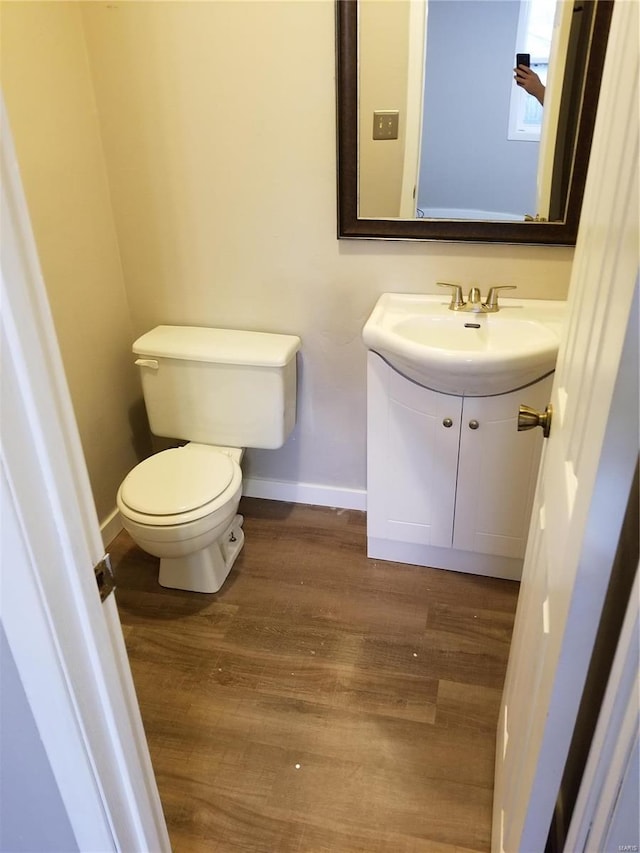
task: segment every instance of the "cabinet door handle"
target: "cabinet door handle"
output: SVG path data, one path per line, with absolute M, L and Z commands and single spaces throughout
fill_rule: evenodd
M 447 428 L 451 428 L 453 424 L 453 420 L 449 417 L 445 417 L 442 422 L 444 427 Z
M 473 430 L 477 430 L 479 427 L 479 422 L 474 419 L 469 422 L 469 428 Z

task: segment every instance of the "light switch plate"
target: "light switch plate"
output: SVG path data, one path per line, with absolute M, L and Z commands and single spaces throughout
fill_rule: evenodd
M 373 116 L 373 140 L 379 140 L 398 139 L 399 117 L 399 111 L 395 110 L 383 110 L 381 111 L 374 111 Z

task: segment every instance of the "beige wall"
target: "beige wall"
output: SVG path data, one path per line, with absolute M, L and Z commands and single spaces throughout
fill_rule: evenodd
M 65 3 L 2 3 L 2 85 L 43 272 L 84 449 L 99 519 L 103 522 L 115 506 L 115 493 L 123 475 L 137 462 L 130 418 L 140 420 L 138 380 L 128 354 L 132 332 L 113 220 L 93 92 L 86 55 L 80 7 Z
M 66 341 L 79 335 L 107 341 L 118 369 L 102 369 L 123 445 L 131 442 L 127 414 L 133 396 L 127 367 L 131 338 L 160 322 L 221 326 L 298 333 L 303 340 L 297 429 L 283 450 L 248 452 L 244 468 L 250 476 L 356 489 L 365 487 L 365 350 L 360 340 L 361 327 L 380 293 L 385 291 L 434 292 L 436 280 L 457 281 L 466 285 L 517 284 L 522 297 L 564 298 L 573 251 L 559 248 L 340 241 L 336 240 L 334 0 L 295 0 L 291 2 L 116 2 L 83 4 L 82 13 L 132 330 L 117 311 L 127 312 L 107 212 L 104 229 L 108 236 L 111 275 L 89 263 L 63 278 L 64 300 L 49 281 L 53 301 L 65 301 L 68 310 L 54 310 L 77 407 L 94 386 L 94 371 L 87 369 L 85 348 Z M 7 99 L 19 150 L 32 144 L 20 124 L 55 137 L 81 91 L 88 104 L 76 103 L 78 158 L 71 158 L 65 144 L 51 152 L 42 138 L 39 153 L 53 171 L 69 171 L 66 180 L 43 193 L 27 187 L 45 212 L 33 211 L 40 250 L 51 215 L 66 219 L 75 208 L 64 195 L 67 182 L 80 193 L 86 181 L 95 182 L 106 198 L 102 161 L 96 152 L 91 178 L 85 176 L 85 133 L 97 147 L 85 69 L 78 59 L 77 70 L 61 76 L 57 95 L 41 80 L 28 110 Z M 77 4 L 56 3 L 34 9 L 31 16 L 72 21 L 77 38 Z M 29 60 L 20 57 L 16 48 L 9 59 L 12 66 L 43 65 L 44 51 L 29 50 Z M 80 421 L 88 457 L 99 442 L 89 418 Z M 79 305 L 97 321 L 93 333 L 78 331 Z M 70 246 L 86 226 L 73 217 L 64 228 Z M 88 299 L 86 267 L 101 271 Z M 112 478 L 93 487 L 115 494 Z M 62 103 L 59 115 L 47 105 L 55 97 Z M 98 300 L 111 300 L 108 310 L 96 310 Z M 14 91 L 24 86 L 14 73 Z
M 359 137 L 359 213 L 361 217 L 392 218 L 400 215 L 406 132 L 407 110 L 410 3 L 403 0 L 384 2 L 377 0 L 366 0 L 360 5 L 359 28 L 360 35 L 359 50 L 359 108 L 360 112 Z M 375 110 L 399 110 L 399 134 L 397 140 L 372 140 L 373 114 Z

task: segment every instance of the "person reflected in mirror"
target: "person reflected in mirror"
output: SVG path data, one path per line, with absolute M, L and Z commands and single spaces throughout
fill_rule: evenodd
M 540 78 L 530 67 L 521 64 L 514 68 L 514 79 L 517 85 L 525 89 L 526 92 L 536 98 L 542 106 L 544 103 L 545 87 Z

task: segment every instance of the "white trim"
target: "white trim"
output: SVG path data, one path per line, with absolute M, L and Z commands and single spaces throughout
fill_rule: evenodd
M 304 504 L 366 511 L 366 490 L 326 486 L 318 484 L 300 483 L 257 478 L 245 478 L 243 482 L 243 494 L 248 497 L 259 498 Z
M 123 529 L 123 526 L 120 514 L 117 508 L 114 508 L 110 514 L 103 520 L 100 526 L 101 537 L 104 549 L 107 550 L 110 544 Z
M 67 678 L 56 637 L 52 629 L 46 599 L 38 583 L 37 568 L 17 512 L 16 501 L 3 460 L 0 469 L 2 492 L 2 566 L 11 566 L 11 574 L 5 570 L 2 583 L 1 620 L 41 739 L 79 850 L 116 850 L 110 820 L 102 807 L 102 797 L 88 751 L 85 747 L 85 734 L 77 723 L 73 697 L 66 687 Z M 29 661 L 29 645 L 38 662 L 37 673 Z
M 324 486 L 319 484 L 299 483 L 258 478 L 245 478 L 243 482 L 243 496 L 310 505 L 366 511 L 366 490 Z M 110 544 L 123 529 L 119 511 L 115 508 L 100 525 L 103 546 L 107 551 Z
M 2 205 L 1 316 L 3 351 L 2 462 L 4 497 L 11 510 L 13 539 L 5 544 L 10 558 L 2 577 L 2 620 L 25 692 L 80 850 L 169 851 L 170 846 L 136 700 L 113 596 L 101 605 L 92 568 L 104 551 L 87 473 L 27 211 L 5 109 L 1 103 L 0 189 Z M 11 562 L 14 555 L 20 559 L 20 571 Z
M 639 717 L 638 700 L 640 685 L 638 672 L 640 635 L 638 608 L 639 594 L 639 578 L 636 574 L 599 718 L 564 849 L 568 853 L 580 851 L 624 849 L 624 845 L 638 845 L 637 800 L 634 824 L 628 836 L 615 840 L 608 837 L 625 781 L 632 782 L 628 777 L 628 769 L 632 764 L 634 750 L 637 758 Z
M 451 548 L 445 548 L 372 537 L 367 538 L 367 554 L 369 558 L 460 572 L 517 581 L 521 579 L 523 560 L 514 558 L 477 553 Z
M 563 83 L 565 78 L 568 48 L 573 16 L 573 3 L 559 2 L 557 6 L 549 60 L 549 68 L 545 89 L 543 117 L 540 135 L 540 142 L 536 183 L 537 200 L 535 213 L 546 220 L 549 215 L 551 187 L 553 176 L 553 165 L 555 157 L 555 143 L 558 132 Z
M 407 93 L 405 117 L 403 166 L 399 217 L 415 219 L 416 213 L 422 142 L 424 91 L 424 74 L 426 59 L 426 46 L 428 3 L 423 0 L 409 0 L 407 76 Z

